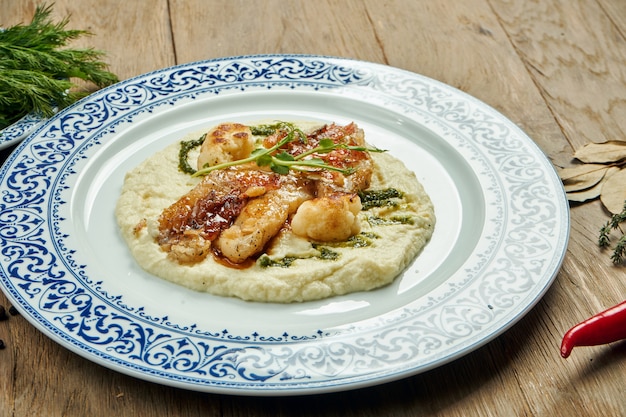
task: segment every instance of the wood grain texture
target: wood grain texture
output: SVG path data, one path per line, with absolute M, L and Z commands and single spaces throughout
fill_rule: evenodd
M 210 2 L 191 2 L 184 0 L 173 0 L 171 7 L 172 26 L 175 36 L 177 62 L 182 63 L 218 57 L 272 53 L 290 53 L 340 56 L 378 62 L 383 61 L 383 52 L 377 41 L 366 10 L 361 1 L 350 0 L 339 2 L 328 0 L 311 1 L 273 0 L 258 2 L 221 0 Z
M 556 166 L 570 165 L 573 149 L 589 141 L 624 138 L 626 122 L 626 3 L 622 0 L 527 1 L 519 0 L 350 0 L 342 1 L 268 0 L 263 2 L 214 0 L 155 0 L 151 1 L 107 0 L 56 0 L 54 7 L 55 18 L 71 14 L 71 27 L 90 30 L 95 34 L 76 43 L 105 50 L 110 69 L 123 79 L 170 65 L 220 57 L 264 53 L 297 53 L 338 56 L 387 64 L 428 76 L 467 92 L 497 109 L 528 133 Z M 559 357 L 561 335 L 575 323 L 625 298 L 624 268 L 612 266 L 608 254 L 597 247 L 597 231 L 608 217 L 597 202 L 571 207 L 571 239 L 565 261 L 551 288 L 537 305 L 511 329 L 472 353 L 426 373 L 382 385 L 342 393 L 281 398 L 240 397 L 191 392 L 147 382 L 106 369 L 54 343 L 20 316 L 0 322 L 0 337 L 8 346 L 0 352 L 0 416 L 101 416 L 122 415 L 145 416 L 418 416 L 625 416 L 626 344 L 577 349 L 566 362 Z M 0 0 L 0 26 L 29 21 L 37 3 L 33 0 Z M 0 305 L 9 306 L 6 297 L 0 293 Z M 2 151 L 0 157 L 3 161 L 10 151 Z
M 545 102 L 535 88 L 527 88 L 533 81 L 524 65 L 487 1 L 475 0 L 455 3 L 449 2 L 416 1 L 410 2 L 398 0 L 393 2 L 368 1 L 367 6 L 377 32 L 377 37 L 383 47 L 388 64 L 422 74 L 458 88 L 478 98 L 497 109 L 512 120 L 534 139 L 552 160 L 559 165 L 568 163 L 570 150 L 563 140 L 561 129 L 547 110 Z
M 523 2 L 492 0 L 493 7 L 517 50 L 522 57 L 538 88 L 572 146 L 576 149 L 586 143 L 626 138 L 626 42 L 624 38 L 625 9 L 616 2 L 605 2 L 605 7 L 594 1 L 574 1 L 565 3 L 559 1 Z

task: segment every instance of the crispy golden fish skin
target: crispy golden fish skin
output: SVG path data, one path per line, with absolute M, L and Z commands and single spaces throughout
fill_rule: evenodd
M 205 176 L 199 184 L 173 204 L 166 208 L 159 217 L 159 234 L 156 242 L 174 259 L 181 263 L 193 263 L 198 262 L 205 258 L 211 247 L 211 242 L 217 238 L 221 232 L 229 227 L 241 212 L 250 198 L 248 193 L 250 189 L 255 194 L 278 188 L 281 179 L 279 174 L 251 169 L 228 169 L 214 171 Z

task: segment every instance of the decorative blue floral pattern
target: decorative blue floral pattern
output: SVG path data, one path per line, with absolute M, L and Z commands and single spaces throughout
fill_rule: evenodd
M 539 149 L 509 121 L 483 104 L 451 88 L 417 75 L 383 66 L 333 58 L 273 55 L 231 58 L 182 65 L 131 79 L 100 91 L 55 116 L 13 154 L 0 173 L 0 280 L 6 293 L 27 316 L 57 340 L 106 365 L 137 376 L 199 390 L 242 393 L 315 392 L 344 389 L 412 374 L 464 353 L 501 332 L 524 313 L 546 290 L 559 268 L 568 238 L 568 211 L 559 183 Z M 420 122 L 452 140 L 468 153 L 484 184 L 490 218 L 486 219 L 485 238 L 475 246 L 474 260 L 437 294 L 371 320 L 348 327 L 315 330 L 309 334 L 231 334 L 228 328 L 200 329 L 196 325 L 182 326 L 165 317 L 150 316 L 142 306 L 128 305 L 120 294 L 108 294 L 79 261 L 79 249 L 68 244 L 67 219 L 61 214 L 72 179 L 77 173 L 76 164 L 88 157 L 91 149 L 101 146 L 110 135 L 155 112 L 198 97 L 238 94 L 269 89 L 324 91 L 379 99 L 385 106 L 408 116 L 419 115 Z
M 44 119 L 32 113 L 23 117 L 15 123 L 0 130 L 0 150 L 16 144 L 23 140 L 39 126 L 44 122 Z

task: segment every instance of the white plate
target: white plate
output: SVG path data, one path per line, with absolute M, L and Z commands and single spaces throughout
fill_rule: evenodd
M 329 57 L 273 55 L 229 58 L 187 64 L 151 73 L 103 89 L 56 115 L 17 148 L 0 172 L 0 216 L 1 284 L 7 296 L 29 321 L 58 343 L 99 364 L 139 378 L 198 391 L 253 395 L 288 395 L 338 391 L 383 383 L 432 369 L 472 351 L 508 329 L 533 307 L 553 282 L 568 244 L 569 208 L 559 179 L 549 162 L 531 139 L 498 112 L 460 91 L 419 75 L 381 65 Z M 412 265 L 390 287 L 313 302 L 286 305 L 254 303 L 193 292 L 144 273 L 134 262 L 117 230 L 113 209 L 126 171 L 185 133 L 223 121 L 245 122 L 267 118 L 347 122 L 354 121 L 364 128 L 368 141 L 402 159 L 417 175 L 434 202 L 438 221 L 432 240 Z
M 0 150 L 1 150 L 16 144 L 23 140 L 39 126 L 44 122 L 44 119 L 32 113 L 26 115 L 14 123 L 0 130 Z

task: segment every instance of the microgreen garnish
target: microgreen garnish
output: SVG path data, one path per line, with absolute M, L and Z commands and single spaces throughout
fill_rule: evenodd
M 203 168 L 194 173 L 193 176 L 201 176 L 213 171 L 243 164 L 254 162 L 260 167 L 269 167 L 272 171 L 283 175 L 288 174 L 291 170 L 304 171 L 314 169 L 322 169 L 339 172 L 345 175 L 350 175 L 355 172 L 355 168 L 340 168 L 326 163 L 323 159 L 315 157 L 306 158 L 314 154 L 326 154 L 338 149 L 372 152 L 384 152 L 384 150 L 359 146 L 352 146 L 340 143 L 334 143 L 331 139 L 325 138 L 321 139 L 317 146 L 297 155 L 293 155 L 283 150 L 277 153 L 280 148 L 289 143 L 297 140 L 306 143 L 308 139 L 305 133 L 291 123 L 280 122 L 275 125 L 277 130 L 281 129 L 286 131 L 286 136 L 270 148 L 259 147 L 252 151 L 249 157 Z

